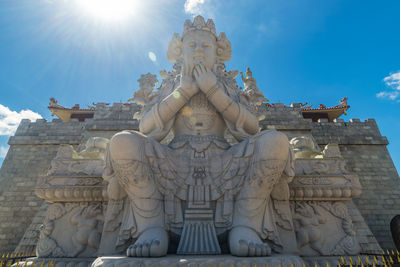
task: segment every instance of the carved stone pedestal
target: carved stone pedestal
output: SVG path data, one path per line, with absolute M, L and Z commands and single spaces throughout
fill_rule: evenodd
M 115 236 L 119 231 L 121 220 L 117 213 L 122 207 L 122 202 L 107 202 L 108 198 L 105 185 L 100 174 L 105 162 L 100 158 L 74 158 L 74 150 L 70 147 L 62 147 L 57 156 L 52 162 L 52 167 L 46 176 L 39 179 L 35 194 L 52 203 L 48 209 L 37 246 L 37 255 L 41 257 L 94 257 L 110 255 L 125 255 L 125 248 L 114 252 L 116 241 Z M 273 212 L 280 211 L 275 218 L 282 240 L 283 254 L 297 254 L 304 257 L 313 257 L 347 255 L 356 255 L 360 253 L 360 247 L 346 202 L 361 194 L 361 187 L 357 177 L 346 171 L 344 161 L 339 154 L 319 159 L 309 159 L 297 158 L 295 166 L 296 176 L 289 186 L 290 200 L 284 203 L 286 208 L 279 208 L 283 201 L 273 201 Z M 185 213 L 185 226 L 188 233 L 183 232 L 180 245 L 175 253 L 183 255 L 221 254 L 213 225 L 213 213 L 205 209 L 195 209 L 191 206 Z M 178 264 L 180 259 L 198 259 L 193 256 L 184 257 L 172 256 L 165 258 L 157 258 L 155 262 L 165 262 Z M 105 212 L 116 212 L 115 224 L 103 226 Z M 200 257 L 201 262 L 216 259 L 226 261 L 229 257 L 225 255 L 217 256 Z M 200 244 L 196 243 L 193 237 L 194 229 L 201 233 Z M 201 250 L 207 242 L 215 245 L 215 250 Z M 295 240 L 285 235 L 287 229 L 295 232 Z M 196 219 L 201 213 L 203 221 L 191 221 L 194 215 Z M 275 261 L 284 257 L 275 256 L 267 259 Z M 100 239 L 106 240 L 106 246 L 100 247 Z M 148 259 L 132 262 L 139 263 L 152 261 Z M 108 262 L 110 258 L 104 257 L 99 259 Z M 253 262 L 249 259 L 245 264 Z M 110 231 L 103 231 L 104 227 Z M 124 257 L 117 260 L 126 260 Z
M 313 257 L 301 257 L 293 255 L 282 254 L 268 257 L 237 257 L 229 255 L 220 255 L 210 256 L 198 255 L 194 256 L 176 255 L 169 255 L 165 257 L 155 258 L 136 258 L 120 256 L 113 256 L 94 258 L 29 258 L 22 262 L 13 264 L 13 267 L 20 266 L 67 267 L 125 267 L 217 267 L 267 267 L 287 267 L 291 266 L 296 267 L 324 267 L 329 266 L 333 267 L 342 266 L 359 265 L 370 265 L 376 261 L 376 265 L 385 265 L 381 256 L 375 255 L 335 256 Z
M 101 175 L 104 163 L 102 152 L 91 151 L 90 157 L 82 152 L 78 153 L 70 146 L 62 146 L 59 150 L 56 158 L 52 161 L 51 166 L 46 176 L 39 178 L 35 191 L 36 195 L 45 200 L 51 204 L 47 210 L 45 219 L 40 230 L 40 238 L 36 247 L 36 254 L 40 257 L 46 258 L 79 257 L 96 257 L 101 235 L 103 224 L 104 204 L 107 201 L 105 187 Z
M 92 263 L 92 267 L 110 267 L 115 266 L 138 267 L 197 267 L 242 267 L 246 266 L 250 267 L 255 266 L 265 267 L 266 266 L 273 267 L 277 266 L 286 267 L 302 267 L 304 262 L 300 257 L 292 255 L 275 255 L 268 257 L 237 257 L 229 255 L 199 256 L 167 255 L 169 256 L 158 258 L 143 258 L 121 257 L 99 257 Z

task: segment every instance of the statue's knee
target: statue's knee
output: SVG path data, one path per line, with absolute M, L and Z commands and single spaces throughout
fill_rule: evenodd
M 269 131 L 264 133 L 261 137 L 257 139 L 256 143 L 256 147 L 257 147 L 261 157 L 265 160 L 271 159 L 274 160 L 286 160 L 288 156 L 289 150 L 289 143 L 288 139 L 286 135 L 280 132 L 276 131 Z
M 113 160 L 140 160 L 140 155 L 139 151 L 141 151 L 144 144 L 144 140 L 145 136 L 139 136 L 141 135 L 129 132 L 121 132 L 116 134 L 111 138 L 109 147 L 111 156 Z

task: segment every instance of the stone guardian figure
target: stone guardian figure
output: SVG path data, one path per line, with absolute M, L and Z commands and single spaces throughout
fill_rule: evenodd
M 239 256 L 265 256 L 282 251 L 282 236 L 278 230 L 278 224 L 288 223 L 289 235 L 292 234 L 290 212 L 282 204 L 289 199 L 288 184 L 294 176 L 292 155 L 286 135 L 276 131 L 260 131 L 257 118 L 249 111 L 251 103 L 242 96 L 232 73 L 225 70 L 224 62 L 231 59 L 231 45 L 224 33 L 217 34 L 212 20 L 204 21 L 203 17 L 199 16 L 185 22 L 182 36 L 175 34 L 170 42 L 167 53 L 168 60 L 175 63 L 173 71 L 165 75 L 157 95 L 144 105 L 140 120 L 139 131 L 124 131 L 112 136 L 106 156 L 106 166 L 103 176 L 108 183 L 108 194 L 110 201 L 126 200 L 122 213 L 116 246 L 130 242 L 126 255 L 134 257 L 157 257 L 166 255 L 172 234 L 179 237 L 178 254 L 220 254 L 223 235 L 227 236 L 227 246 L 231 254 Z M 168 135 L 174 138 L 166 145 L 161 142 Z M 116 218 L 110 215 L 106 218 L 105 225 Z M 227 135 L 234 137 L 235 142 L 227 143 Z M 112 214 L 113 205 L 108 204 L 108 214 Z

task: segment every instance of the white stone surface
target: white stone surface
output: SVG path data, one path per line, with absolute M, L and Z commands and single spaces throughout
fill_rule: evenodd
M 110 267 L 114 266 L 139 267 L 185 267 L 240 267 L 248 266 L 249 267 L 257 265 L 261 267 L 267 265 L 271 267 L 279 267 L 277 266 L 286 267 L 303 267 L 303 261 L 300 257 L 287 255 L 275 255 L 268 257 L 238 257 L 227 255 L 203 256 L 187 256 L 169 255 L 161 258 L 142 258 L 120 257 L 102 257 L 98 258 L 92 263 L 92 267 Z

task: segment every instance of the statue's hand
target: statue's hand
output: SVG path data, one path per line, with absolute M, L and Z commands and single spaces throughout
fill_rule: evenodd
M 192 96 L 197 93 L 199 89 L 197 85 L 193 79 L 193 67 L 185 65 L 182 68 L 180 83 L 180 86 L 184 92 L 185 92 L 190 96 Z
M 196 65 L 193 72 L 194 75 L 197 83 L 200 88 L 200 90 L 204 92 L 205 94 L 216 85 L 217 81 L 217 79 L 214 73 L 203 65 Z

